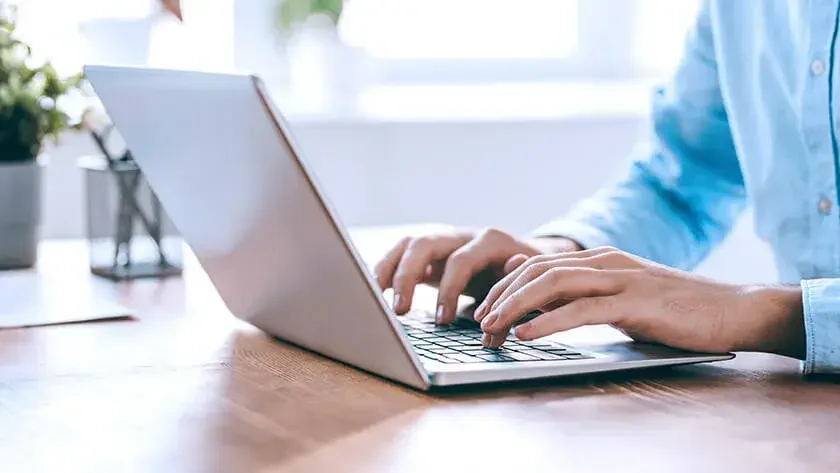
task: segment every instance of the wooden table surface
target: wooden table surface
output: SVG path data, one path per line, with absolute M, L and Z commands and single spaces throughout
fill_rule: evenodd
M 83 293 L 111 297 L 135 310 L 136 320 L 0 331 L 0 472 L 365 472 L 637 472 L 840 472 L 840 386 L 826 380 L 801 380 L 795 361 L 773 356 L 741 354 L 733 361 L 697 366 L 453 390 L 429 395 L 406 388 L 283 344 L 230 317 L 196 265 L 188 265 L 184 278 L 116 285 L 93 279 L 87 273 L 85 246 L 79 242 L 45 243 L 35 277 L 68 285 Z M 359 232 L 357 241 L 365 255 L 374 255 L 392 243 L 395 231 Z

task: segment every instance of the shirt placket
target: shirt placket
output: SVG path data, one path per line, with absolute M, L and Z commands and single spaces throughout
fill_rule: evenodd
M 840 72 L 836 66 L 840 52 L 836 49 L 838 1 L 814 1 L 811 11 L 811 33 L 808 51 L 807 75 L 803 91 L 802 114 L 802 129 L 810 154 L 807 158 L 813 170 L 810 174 L 810 193 L 807 197 L 812 226 L 810 248 L 801 250 L 811 252 L 810 258 L 812 276 L 826 276 L 840 274 L 840 211 L 838 207 L 837 176 L 838 169 L 836 124 L 839 112 L 835 105 L 838 101 L 836 94 L 840 89 L 836 86 Z

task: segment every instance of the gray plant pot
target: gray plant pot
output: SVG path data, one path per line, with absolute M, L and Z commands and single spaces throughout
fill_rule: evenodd
M 0 270 L 28 268 L 34 266 L 37 259 L 37 251 L 40 234 L 41 198 L 41 165 L 35 159 L 24 162 L 16 163 L 0 163 Z

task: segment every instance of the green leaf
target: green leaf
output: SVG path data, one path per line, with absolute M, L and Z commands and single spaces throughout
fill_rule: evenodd
M 61 77 L 52 65 L 48 63 L 36 66 L 31 64 L 33 58 L 30 46 L 15 36 L 15 25 L 13 20 L 0 13 L 0 162 L 26 160 L 36 158 L 46 139 L 56 139 L 66 130 L 83 128 L 84 124 L 75 122 L 63 111 L 53 105 L 67 94 L 81 89 L 83 78 L 81 74 L 75 74 L 68 78 Z
M 334 23 L 337 23 L 343 10 L 343 0 L 280 0 L 279 19 L 280 28 L 287 31 L 299 24 L 304 22 L 311 16 L 315 14 L 324 14 L 330 17 Z
M 315 6 L 315 10 L 318 12 L 327 14 L 332 17 L 333 21 L 337 22 L 339 19 L 343 10 L 343 0 L 314 0 Z
M 291 28 L 294 25 L 304 20 L 308 17 L 311 12 L 312 5 L 311 0 L 282 0 L 280 10 L 280 23 L 283 28 L 287 30 Z

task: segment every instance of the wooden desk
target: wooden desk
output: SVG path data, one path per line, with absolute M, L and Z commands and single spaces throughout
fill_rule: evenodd
M 45 243 L 39 270 L 42 278 L 60 278 L 84 291 L 96 286 L 137 311 L 137 321 L 82 324 L 0 332 L 0 471 L 5 472 L 361 472 L 652 472 L 840 472 L 840 385 L 800 379 L 795 361 L 771 356 L 745 354 L 730 362 L 622 375 L 605 375 L 500 387 L 471 388 L 431 395 L 416 392 L 272 340 L 228 316 L 200 271 L 188 266 L 184 279 L 102 286 L 88 276 L 82 243 Z M 394 234 L 373 232 L 360 236 L 363 252 L 376 252 L 391 243 Z

